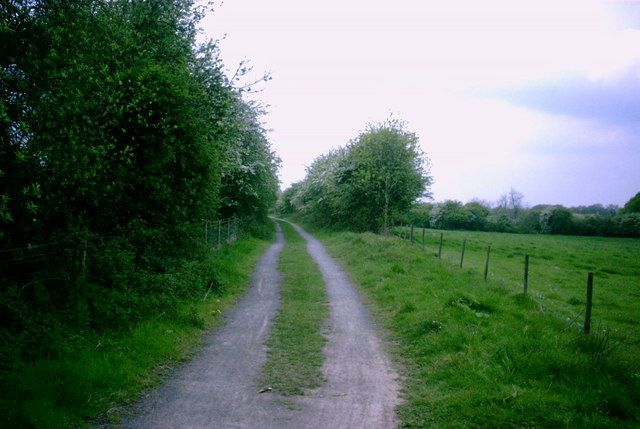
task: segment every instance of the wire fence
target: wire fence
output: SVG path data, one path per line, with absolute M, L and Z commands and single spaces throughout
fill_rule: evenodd
M 533 258 L 524 250 L 520 253 L 515 253 L 511 250 L 504 250 L 471 242 L 465 238 L 452 248 L 450 239 L 445 243 L 445 232 L 417 230 L 412 226 L 396 227 L 392 230 L 393 234 L 432 253 L 435 257 L 449 261 L 454 265 L 484 274 L 484 279 L 512 291 L 524 293 L 538 305 L 541 310 L 554 315 L 572 326 L 579 327 L 587 334 L 593 332 L 609 336 L 623 346 L 640 350 L 640 321 L 638 307 L 640 303 L 640 287 L 630 284 L 625 284 L 595 278 L 592 272 L 579 272 L 573 269 L 552 264 L 544 259 L 544 255 Z
M 119 244 L 120 236 L 105 236 L 86 238 L 73 238 L 45 243 L 31 244 L 21 247 L 15 247 L 0 249 L 0 291 L 6 290 L 8 285 L 18 285 L 21 292 L 30 286 L 36 283 L 45 285 L 54 282 L 71 283 L 84 269 L 88 260 L 97 255 L 108 258 L 105 254 L 109 248 Z M 210 221 L 203 221 L 201 225 L 195 226 L 192 232 L 198 242 L 210 249 L 217 251 L 226 245 L 235 241 L 241 236 L 246 226 L 239 218 L 232 218 Z

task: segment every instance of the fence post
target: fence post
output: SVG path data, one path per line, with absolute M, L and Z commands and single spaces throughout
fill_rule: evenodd
M 460 268 L 461 268 L 463 267 L 464 253 L 465 255 L 466 240 L 467 242 L 466 237 L 463 241 L 462 248 L 460 264 Z
M 491 246 L 488 246 L 487 249 L 486 259 L 484 273 L 484 279 L 486 282 L 488 275 L 489 262 L 490 256 Z
M 584 334 L 590 334 L 591 317 L 592 303 L 593 281 L 593 273 L 589 271 L 587 282 L 587 298 L 585 315 L 584 330 Z
M 412 246 L 414 243 L 414 226 L 412 223 L 410 230 L 410 240 Z
M 443 240 L 443 232 L 441 232 L 440 237 L 439 249 L 438 254 L 438 258 L 441 259 L 442 252 Z
M 524 277 L 524 295 L 527 295 L 528 288 L 528 284 L 529 264 L 529 254 L 525 255 Z
M 237 216 L 236 218 L 234 218 L 235 233 L 234 234 L 234 240 L 238 240 L 239 228 L 238 222 L 239 223 Z

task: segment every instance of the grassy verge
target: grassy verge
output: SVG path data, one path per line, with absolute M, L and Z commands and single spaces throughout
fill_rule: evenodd
M 203 334 L 217 323 L 221 314 L 236 301 L 249 282 L 250 275 L 258 258 L 270 242 L 254 239 L 242 239 L 212 254 L 203 264 L 214 273 L 217 282 L 205 297 L 207 287 L 200 298 L 181 303 L 174 312 L 150 315 L 146 320 L 127 332 L 105 332 L 99 336 L 87 333 L 81 341 L 85 346 L 53 359 L 43 359 L 21 365 L 16 371 L 3 375 L 0 403 L 1 426 L 27 428 L 62 428 L 88 425 L 86 421 L 102 414 L 105 419 L 116 421 L 123 405 L 137 397 L 141 390 L 153 386 L 178 363 L 187 359 L 198 349 Z
M 322 333 L 323 324 L 328 314 L 327 299 L 323 280 L 316 264 L 306 250 L 306 243 L 289 224 L 281 222 L 287 243 L 281 255 L 280 270 L 283 275 L 283 284 L 281 288 L 281 307 L 272 327 L 266 344 L 268 348 L 268 360 L 265 365 L 260 385 L 269 386 L 285 395 L 305 394 L 303 389 L 317 387 L 324 379 L 320 368 L 324 359 L 322 348 L 326 341 Z
M 495 282 L 484 282 L 476 272 L 458 269 L 397 238 L 363 234 L 342 233 L 318 234 L 327 248 L 374 303 L 379 320 L 393 335 L 406 379 L 405 402 L 399 410 L 404 427 L 637 427 L 640 421 L 640 371 L 638 358 L 633 351 L 615 346 L 604 336 L 585 336 L 559 319 L 545 312 L 531 300 Z

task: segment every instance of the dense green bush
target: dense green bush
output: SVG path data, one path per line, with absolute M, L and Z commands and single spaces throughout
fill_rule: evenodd
M 261 108 L 242 99 L 242 93 L 226 78 L 215 43 L 195 46 L 196 26 L 203 13 L 192 0 L 116 0 L 102 3 L 88 0 L 19 0 L 0 4 L 0 336 L 7 345 L 0 352 L 3 366 L 41 354 L 49 354 L 69 345 L 67 340 L 87 330 L 125 329 L 151 315 L 171 311 L 179 300 L 199 292 L 215 279 L 215 273 L 191 273 L 207 249 L 203 239 L 203 226 L 208 222 L 232 216 L 243 219 L 248 229 L 261 230 L 257 223 L 264 222 L 276 196 L 278 160 L 270 148 L 260 121 Z

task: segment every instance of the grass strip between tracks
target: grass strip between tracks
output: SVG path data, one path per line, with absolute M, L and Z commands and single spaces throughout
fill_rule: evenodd
M 439 427 L 599 427 L 603 428 L 636 427 L 640 422 L 640 373 L 636 351 L 618 346 L 605 335 L 587 335 L 546 311 L 522 293 L 516 293 L 495 281 L 484 282 L 482 275 L 470 270 L 455 268 L 419 248 L 395 238 L 370 234 L 315 232 L 327 249 L 341 264 L 369 299 L 379 322 L 390 331 L 405 382 L 404 403 L 399 409 L 402 426 L 408 428 Z
M 268 358 L 260 382 L 262 388 L 270 387 L 285 395 L 304 395 L 304 389 L 318 387 L 324 380 L 321 367 L 324 360 L 323 347 L 326 341 L 322 331 L 328 312 L 327 298 L 323 279 L 316 264 L 308 253 L 304 239 L 287 223 L 282 222 L 281 225 L 287 242 L 281 256 L 280 267 L 283 277 L 283 283 L 281 289 L 281 307 L 272 327 L 266 344 L 268 348 Z

